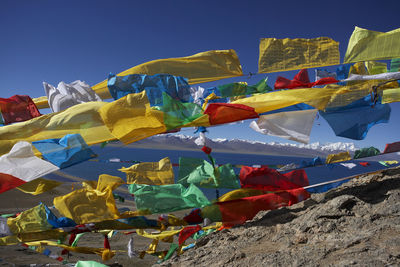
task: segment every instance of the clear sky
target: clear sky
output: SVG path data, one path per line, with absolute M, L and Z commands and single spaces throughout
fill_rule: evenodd
M 70 82 L 79 79 L 93 85 L 107 78 L 109 73 L 117 73 L 131 67 L 154 59 L 185 56 L 207 50 L 222 49 L 234 49 L 238 53 L 244 73 L 257 72 L 259 39 L 268 37 L 283 38 L 313 38 L 326 35 L 340 42 L 341 59 L 343 59 L 349 38 L 355 26 L 383 32 L 389 31 L 400 27 L 399 13 L 400 0 L 368 1 L 240 1 L 211 0 L 193 1 L 134 1 L 70 0 L 66 1 L 56 0 L 1 0 L 0 5 L 0 97 L 9 97 L 15 94 L 29 94 L 32 98 L 45 95 L 42 85 L 43 80 L 56 86 L 60 81 Z M 392 104 L 391 122 L 374 126 L 363 141 L 357 141 L 336 137 L 323 118 L 317 119 L 311 134 L 311 142 L 354 142 L 358 147 L 373 146 L 383 149 L 386 143 L 400 141 L 400 104 Z M 288 142 L 288 140 L 261 135 L 248 128 L 249 120 L 244 123 L 210 128 L 209 138 L 238 138 L 271 142 Z M 207 87 L 235 81 L 245 81 L 252 84 L 267 76 L 271 87 L 275 81 L 277 74 L 259 74 L 250 78 L 246 77 L 222 80 L 201 85 Z M 292 78 L 296 72 L 278 73 L 288 78 Z M 185 129 L 183 134 L 191 134 L 193 130 Z M 310 71 L 310 79 L 314 79 L 314 73 Z

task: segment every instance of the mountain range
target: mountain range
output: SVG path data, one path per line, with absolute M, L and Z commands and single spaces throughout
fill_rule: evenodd
M 214 152 L 253 154 L 278 155 L 285 156 L 308 156 L 306 157 L 315 156 L 325 157 L 330 154 L 348 151 L 352 154 L 358 149 L 353 143 L 345 143 L 341 142 L 321 144 L 319 142 L 308 144 L 296 144 L 271 142 L 269 143 L 239 139 L 233 139 L 218 138 L 214 139 L 206 139 L 206 145 L 212 148 Z M 129 147 L 144 148 L 170 149 L 173 150 L 198 150 L 202 147 L 195 144 L 196 137 L 177 134 L 163 134 L 150 137 L 128 145 Z

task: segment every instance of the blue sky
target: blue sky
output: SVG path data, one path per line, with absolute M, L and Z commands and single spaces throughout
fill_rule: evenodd
M 399 0 L 387 1 L 216 1 L 101 1 L 72 1 L 48 0 L 23 1 L 2 0 L 0 4 L 0 61 L 1 97 L 9 97 L 15 94 L 27 94 L 34 98 L 44 95 L 43 80 L 54 85 L 61 81 L 70 82 L 79 79 L 93 85 L 107 78 L 110 72 L 117 73 L 128 68 L 154 59 L 185 56 L 203 51 L 217 49 L 235 49 L 241 61 L 244 73 L 257 72 L 259 39 L 268 37 L 283 38 L 312 38 L 322 36 L 328 36 L 340 42 L 340 52 L 343 60 L 348 40 L 355 26 L 378 31 L 389 31 L 400 27 L 398 16 L 400 5 Z M 389 123 L 374 126 L 363 141 L 357 141 L 336 137 L 322 117 L 315 121 L 310 142 L 354 142 L 358 147 L 373 146 L 383 149 L 386 143 L 400 141 L 400 104 L 392 104 L 392 115 Z M 242 124 L 223 126 L 210 128 L 209 137 L 250 139 L 268 142 L 289 142 L 284 139 L 261 135 L 248 128 L 249 121 Z M 245 81 L 252 84 L 267 76 L 271 87 L 278 74 L 257 74 L 251 78 L 245 77 L 224 80 L 202 85 L 208 87 L 235 81 Z M 284 72 L 279 74 L 291 79 L 296 72 Z M 185 129 L 183 134 L 191 134 L 193 130 Z M 310 79 L 314 78 L 310 70 Z

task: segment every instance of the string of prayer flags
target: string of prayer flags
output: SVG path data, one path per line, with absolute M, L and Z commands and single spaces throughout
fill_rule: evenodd
M 140 93 L 127 95 L 113 102 L 108 103 L 100 108 L 99 111 L 101 117 L 111 133 L 122 142 L 126 144 L 140 140 L 156 134 L 162 133 L 168 129 L 163 122 L 163 112 L 149 108 L 150 106 L 145 90 Z
M 309 141 L 311 130 L 317 113 L 317 109 L 311 109 L 307 110 L 304 110 L 285 112 L 271 114 L 265 115 L 261 115 L 257 121 L 251 122 L 249 126 L 254 130 L 260 133 L 267 135 L 275 136 L 307 144 Z
M 73 219 L 76 223 L 81 224 L 106 220 L 118 219 L 120 215 L 116 207 L 115 200 L 113 196 L 112 191 L 124 182 L 121 178 L 104 174 L 101 174 L 99 178 L 96 189 L 92 189 L 88 187 L 76 190 L 63 196 L 55 197 L 53 202 L 56 209 L 64 216 Z
M 371 99 L 371 95 L 367 95 L 367 96 L 352 103 L 344 107 L 328 108 L 324 111 L 320 111 L 321 116 L 326 120 L 337 136 L 339 136 L 356 140 L 361 140 L 365 138 L 370 128 L 374 125 L 381 123 L 387 123 L 390 117 L 391 109 L 388 104 L 374 103 Z
M 232 50 L 212 50 L 199 53 L 186 57 L 162 59 L 150 61 L 126 70 L 116 75 L 119 76 L 124 76 L 132 74 L 142 74 L 153 75 L 163 73 L 167 73 L 172 75 L 184 77 L 188 79 L 189 84 L 204 83 L 232 77 L 242 76 L 243 74 L 239 59 L 235 51 L 231 49 Z M 105 80 L 92 87 L 95 92 L 103 99 L 109 98 L 110 96 L 107 86 L 107 80 Z
M 344 63 L 348 63 L 372 60 L 380 60 L 398 58 L 400 57 L 400 29 L 396 29 L 385 33 L 383 32 L 372 31 L 358 27 L 355 28 L 350 38 L 344 60 Z
M 163 98 L 162 94 L 165 93 L 174 99 L 184 102 L 188 102 L 191 100 L 190 87 L 187 81 L 187 79 L 179 76 L 175 76 L 168 74 L 144 75 L 146 74 L 131 74 L 133 75 L 121 76 L 110 75 L 107 85 L 110 91 L 111 96 L 116 100 L 121 98 L 131 93 L 139 93 L 145 90 L 151 106 L 163 106 Z
M 219 188 L 236 189 L 241 187 L 238 181 L 237 176 L 234 171 L 231 164 L 227 164 L 214 168 L 212 164 L 204 160 L 196 158 L 179 157 L 179 170 L 178 179 L 177 183 L 181 184 L 186 187 L 190 184 L 193 184 L 199 187 L 206 188 Z
M 6 125 L 16 122 L 20 122 L 29 120 L 33 118 L 41 116 L 40 112 L 30 97 L 26 95 L 15 95 L 9 98 L 0 98 L 0 109 L 3 123 Z
M 380 150 L 376 148 L 371 146 L 372 147 L 365 148 L 359 149 L 361 150 L 356 150 L 354 154 L 353 159 L 357 159 L 366 157 L 370 157 L 375 156 L 380 154 Z
M 11 189 L 22 185 L 59 169 L 58 167 L 35 156 L 32 149 L 32 145 L 27 142 L 21 141 L 14 145 L 9 153 L 1 156 L 0 159 L 0 193 L 7 191 Z
M 49 106 L 53 112 L 58 112 L 66 109 L 72 106 L 82 103 L 93 101 L 102 101 L 102 99 L 93 91 L 89 85 L 84 82 L 78 80 L 69 84 L 62 82 L 58 84 L 57 88 L 43 81 L 43 86 L 46 93 L 47 98 Z
M 227 123 L 248 119 L 257 118 L 259 117 L 254 108 L 244 105 L 240 104 L 216 103 L 209 104 L 203 114 L 208 114 L 209 118 L 210 125 L 222 124 Z
M 400 88 L 397 88 L 393 89 L 387 89 L 382 92 L 382 104 L 390 103 L 395 102 L 400 102 Z
M 383 152 L 383 154 L 387 153 L 391 153 L 400 151 L 400 142 L 396 142 L 392 143 L 386 144 L 385 148 Z
M 84 141 L 81 135 L 77 134 L 68 134 L 60 139 L 49 139 L 37 141 L 32 142 L 35 148 L 41 152 L 43 158 L 62 169 L 70 166 L 87 160 L 95 156 L 95 154 Z
M 319 79 L 314 82 L 310 82 L 310 81 L 307 69 L 302 69 L 294 76 L 293 80 L 290 80 L 286 78 L 279 76 L 278 76 L 274 85 L 274 90 L 281 89 L 287 89 L 304 88 L 308 88 L 320 85 L 322 85 L 340 82 L 334 78 L 330 76 L 324 77 Z
M 38 178 L 36 179 L 21 185 L 15 188 L 25 193 L 31 194 L 34 195 L 38 195 L 51 190 L 56 187 L 62 184 L 62 183 L 57 181 L 45 179 L 43 178 Z
M 203 207 L 210 204 L 209 200 L 204 195 L 202 191 L 193 184 L 190 184 L 188 188 L 185 188 L 182 184 L 160 185 L 148 185 L 130 184 L 129 189 L 130 193 L 134 194 L 135 198 L 136 208 L 142 211 L 148 211 L 151 213 L 163 213 L 190 208 Z
M 302 187 L 309 185 L 309 182 L 306 174 L 303 169 L 299 170 L 295 170 L 288 173 L 281 174 L 281 173 L 273 169 L 267 167 L 255 168 L 247 166 L 243 166 L 240 171 L 240 183 L 242 188 L 252 188 L 262 190 L 275 191 L 292 189 Z
M 351 160 L 351 156 L 349 152 L 348 151 L 346 152 L 342 152 L 335 154 L 329 154 L 326 159 L 325 163 L 328 164 L 339 162 Z
M 339 43 L 327 37 L 318 37 L 320 38 L 308 39 L 300 39 L 302 38 L 292 39 L 287 38 L 283 39 L 269 38 L 264 38 L 260 40 L 259 64 L 259 73 L 265 73 L 317 67 L 333 65 L 339 65 L 340 63 Z
M 174 184 L 174 174 L 170 160 L 168 157 L 162 159 L 158 162 L 146 162 L 135 164 L 127 168 L 124 167 L 118 170 L 125 173 L 126 173 L 127 181 L 128 184 L 142 184 L 155 185 Z

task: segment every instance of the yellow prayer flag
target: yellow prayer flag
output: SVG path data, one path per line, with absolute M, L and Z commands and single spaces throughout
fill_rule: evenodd
M 328 37 L 318 37 L 320 38 L 308 39 L 299 38 L 295 39 L 284 38 L 286 39 L 264 38 L 260 40 L 259 53 L 259 73 L 264 73 L 293 70 L 305 68 L 310 68 L 340 64 L 339 43 Z
M 193 84 L 209 82 L 227 78 L 235 77 L 243 75 L 239 59 L 235 51 L 231 49 L 229 50 L 212 50 L 199 53 L 185 57 L 161 59 L 155 60 L 141 64 L 117 74 L 119 76 L 123 76 L 133 74 L 145 74 L 149 75 L 162 74 L 169 74 L 177 76 L 181 76 L 189 79 L 189 84 Z M 107 87 L 107 80 L 104 81 L 93 86 L 92 89 L 103 99 L 109 98 L 111 97 Z
M 116 207 L 114 198 L 112 192 L 116 187 L 124 183 L 122 179 L 118 177 L 103 174 L 100 175 L 96 190 L 85 188 L 74 191 L 66 195 L 54 198 L 54 205 L 59 212 L 64 216 L 73 219 L 76 223 L 81 224 L 92 222 L 97 222 L 105 220 L 110 220 L 119 218 L 119 213 Z
M 127 168 L 124 167 L 118 170 L 126 173 L 127 179 L 127 183 L 130 184 L 134 183 L 139 184 L 157 185 L 174 184 L 174 175 L 170 159 L 167 157 L 162 159 L 158 162 L 146 162 L 135 164 Z
M 255 113 L 263 113 L 293 105 L 300 103 L 305 103 L 310 105 L 320 110 L 323 110 L 331 99 L 332 98 L 337 95 L 342 94 L 349 92 L 349 89 L 345 87 L 340 87 L 336 88 L 311 88 L 299 89 L 276 91 L 263 94 L 255 95 L 247 98 L 241 99 L 231 102 L 233 104 L 241 104 L 249 106 L 255 109 Z
M 140 92 L 142 93 L 130 94 L 115 101 L 102 106 L 99 111 L 101 117 L 113 135 L 125 144 L 128 144 L 166 131 L 166 127 L 163 121 L 163 112 L 151 108 L 145 91 Z
M 13 234 L 26 233 L 35 232 L 39 232 L 49 230 L 53 228 L 51 224 L 48 223 L 47 218 L 46 211 L 43 203 L 39 205 L 30 209 L 23 211 L 20 215 L 15 218 L 8 218 L 7 223 L 10 230 Z
M 349 40 L 349 42 L 345 56 L 344 63 L 349 63 L 362 61 L 375 60 L 380 60 L 396 58 L 400 57 L 400 28 L 385 33 L 383 32 L 371 31 L 363 28 L 355 27 L 355 28 Z
M 351 156 L 349 152 L 348 151 L 346 152 L 341 152 L 337 154 L 331 154 L 327 156 L 326 160 L 326 164 L 329 164 L 339 162 L 351 160 Z
M 68 134 L 80 134 L 88 145 L 104 142 L 105 141 L 114 140 L 115 138 L 110 132 L 99 115 L 98 109 L 107 104 L 106 102 L 88 102 L 71 107 L 61 112 L 43 115 L 30 120 L 0 127 L 0 155 L 8 153 L 14 144 L 21 140 L 30 142 L 47 139 L 60 138 Z
M 45 178 L 39 178 L 24 184 L 15 188 L 25 193 L 28 193 L 33 195 L 37 195 L 48 191 L 62 184 L 62 183 L 57 181 L 44 179 Z
M 400 102 L 400 88 L 397 88 L 393 89 L 388 89 L 383 91 L 382 100 L 382 104 L 396 102 Z
M 377 74 L 383 73 L 387 72 L 387 64 L 384 62 L 370 61 L 366 61 L 365 63 L 366 69 L 367 67 L 368 74 L 372 75 Z

